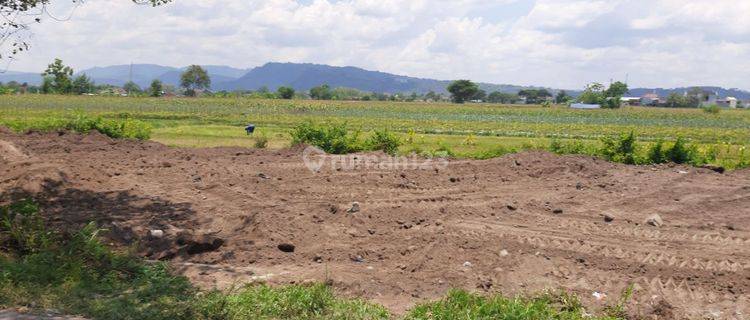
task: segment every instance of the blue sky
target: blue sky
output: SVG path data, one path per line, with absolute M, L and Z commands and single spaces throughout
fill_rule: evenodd
M 59 22 L 48 19 L 33 27 L 32 48 L 10 66 L 10 70 L 39 71 L 56 56 L 77 69 L 113 64 L 152 63 L 174 66 L 193 64 L 219 64 L 246 68 L 269 62 L 307 62 L 354 66 L 412 76 L 445 79 L 467 78 L 478 81 L 579 89 L 589 82 L 629 79 L 631 86 L 669 87 L 695 85 L 714 85 L 750 89 L 750 1 L 710 0 L 679 1 L 675 0 L 592 1 L 588 0 L 455 0 L 451 1 L 405 0 L 224 0 L 220 1 L 182 0 L 160 8 L 133 5 L 129 0 L 89 0 L 72 12 L 69 1 L 49 9 L 57 16 L 73 15 L 70 20 Z

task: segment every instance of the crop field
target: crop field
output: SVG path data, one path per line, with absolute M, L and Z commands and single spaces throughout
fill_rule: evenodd
M 572 110 L 561 106 L 285 100 L 237 98 L 152 98 L 26 95 L 0 97 L 0 128 L 0 144 L 0 241 L 18 248 L 9 257 L 0 252 L 0 306 L 33 306 L 96 318 L 159 313 L 165 319 L 202 319 L 219 313 L 228 319 L 261 318 L 326 319 L 465 319 L 506 317 L 516 319 L 701 319 L 713 314 L 750 314 L 750 218 L 750 173 L 746 151 L 750 137 L 750 110 L 721 110 L 717 115 L 698 109 L 667 109 L 628 107 L 612 110 Z M 379 151 L 391 154 L 450 155 L 441 161 L 409 156 L 407 166 L 369 166 L 369 159 L 387 159 Z M 316 153 L 306 159 L 299 148 L 287 148 L 296 142 L 313 144 L 331 153 L 364 152 L 348 158 Z M 258 127 L 252 137 L 243 131 L 250 122 Z M 45 224 L 64 233 L 47 233 Z
M 28 95 L 24 96 L 3 96 L 0 100 L 0 124 L 19 129 L 54 127 L 54 120 L 74 117 L 78 113 L 109 119 L 125 118 L 141 120 L 153 127 L 151 139 L 173 146 L 195 147 L 230 146 L 253 147 L 255 143 L 241 128 L 249 122 L 259 127 L 255 135 L 268 138 L 270 148 L 281 148 L 290 145 L 291 139 L 289 133 L 293 127 L 305 121 L 346 123 L 351 130 L 361 130 L 365 136 L 372 130 L 385 128 L 397 133 L 404 142 L 398 151 L 403 153 L 432 151 L 446 148 L 456 157 L 487 158 L 510 152 L 531 149 L 548 149 L 553 140 L 578 145 L 580 152 L 600 146 L 602 137 L 634 132 L 644 153 L 648 145 L 660 140 L 668 142 L 682 137 L 704 154 L 712 153 L 711 161 L 729 168 L 746 165 L 745 149 L 750 139 L 750 112 L 743 110 L 723 110 L 718 114 L 710 114 L 697 109 L 677 109 L 630 107 L 613 110 L 572 110 L 562 106 L 547 108 L 538 106 L 481 104 L 461 105 L 438 103 L 312 101 L 308 100 L 265 100 L 242 98 L 149 98 Z

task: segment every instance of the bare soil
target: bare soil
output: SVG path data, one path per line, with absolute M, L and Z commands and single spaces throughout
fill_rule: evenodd
M 388 170 L 360 167 L 350 170 L 336 170 L 326 165 L 318 172 L 309 171 L 302 160 L 302 148 L 275 151 L 236 148 L 176 149 L 152 142 L 113 140 L 99 134 L 37 133 L 18 135 L 0 130 L 0 202 L 31 195 L 40 200 L 44 216 L 61 228 L 77 228 L 93 220 L 109 230 L 112 244 L 136 247 L 146 258 L 167 260 L 200 286 L 226 288 L 251 281 L 264 281 L 274 284 L 328 281 L 342 294 L 380 302 L 399 315 L 416 303 L 440 297 L 451 288 L 463 288 L 481 292 L 525 293 L 563 289 L 577 293 L 593 311 L 615 302 L 630 283 L 636 291 L 629 305 L 631 314 L 663 319 L 684 318 L 746 319 L 750 314 L 750 170 L 723 173 L 685 166 L 627 166 L 583 156 L 559 156 L 543 152 L 527 152 L 484 161 L 451 160 L 445 168 Z M 660 227 L 645 222 L 654 213 L 664 220 Z M 349 212 L 354 202 L 359 203 L 359 212 Z M 594 292 L 606 294 L 604 299 L 595 299 Z

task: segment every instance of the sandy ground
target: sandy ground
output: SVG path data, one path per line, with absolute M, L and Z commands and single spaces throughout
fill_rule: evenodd
M 661 319 L 687 318 L 750 319 L 750 170 L 723 173 L 683 166 L 626 166 L 582 156 L 559 156 L 542 152 L 528 152 L 485 161 L 452 160 L 447 163 L 418 161 L 422 168 L 374 167 L 365 161 L 382 154 L 357 155 L 357 166 L 337 169 L 330 165 L 331 158 L 312 154 L 313 163 L 325 161 L 317 173 L 305 166 L 302 148 L 277 151 L 234 148 L 174 149 L 153 142 L 115 141 L 98 134 L 82 135 L 61 133 L 16 135 L 3 130 L 0 135 L 0 202 L 32 194 L 40 200 L 45 217 L 62 228 L 77 228 L 92 220 L 109 229 L 113 245 L 137 245 L 147 258 L 167 260 L 200 286 L 225 288 L 256 280 L 276 284 L 327 281 L 343 295 L 362 297 L 385 305 L 397 314 L 420 302 L 441 297 L 450 287 L 510 294 L 565 289 L 579 294 L 591 310 L 614 302 L 630 283 L 636 290 L 629 307 L 632 314 Z M 658 214 L 664 223 L 657 227 L 645 222 L 652 214 Z M 595 291 L 607 297 L 594 299 Z M 360 210 L 350 210 L 357 201 Z

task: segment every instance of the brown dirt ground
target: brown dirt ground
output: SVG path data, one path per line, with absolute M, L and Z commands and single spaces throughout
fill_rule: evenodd
M 109 229 L 113 245 L 138 245 L 143 256 L 171 261 L 175 268 L 201 286 L 225 288 L 250 281 L 266 281 L 273 284 L 328 281 L 343 295 L 362 297 L 385 305 L 397 314 L 422 301 L 438 298 L 451 288 L 464 288 L 481 292 L 527 293 L 548 289 L 567 289 L 580 295 L 587 306 L 595 310 L 615 301 L 629 283 L 636 288 L 629 312 L 653 318 L 709 318 L 744 319 L 750 312 L 750 170 L 723 173 L 683 166 L 626 166 L 582 156 L 559 156 L 542 152 L 528 152 L 485 161 L 452 160 L 445 169 L 374 169 L 334 170 L 327 166 L 315 174 L 303 165 L 301 148 L 276 151 L 235 148 L 175 149 L 154 142 L 116 141 L 99 134 L 37 133 L 18 135 L 0 129 L 0 202 L 32 194 L 40 200 L 45 217 L 62 228 L 77 228 L 92 220 Z M 662 217 L 665 225 L 656 228 L 643 222 L 654 212 Z M 294 244 L 294 253 L 281 252 L 279 244 Z M 165 230 L 162 239 L 148 236 L 153 229 Z M 346 212 L 356 200 L 361 206 L 359 213 Z M 593 292 L 606 293 L 604 301 L 594 300 Z M 615 219 L 605 223 L 603 214 Z

